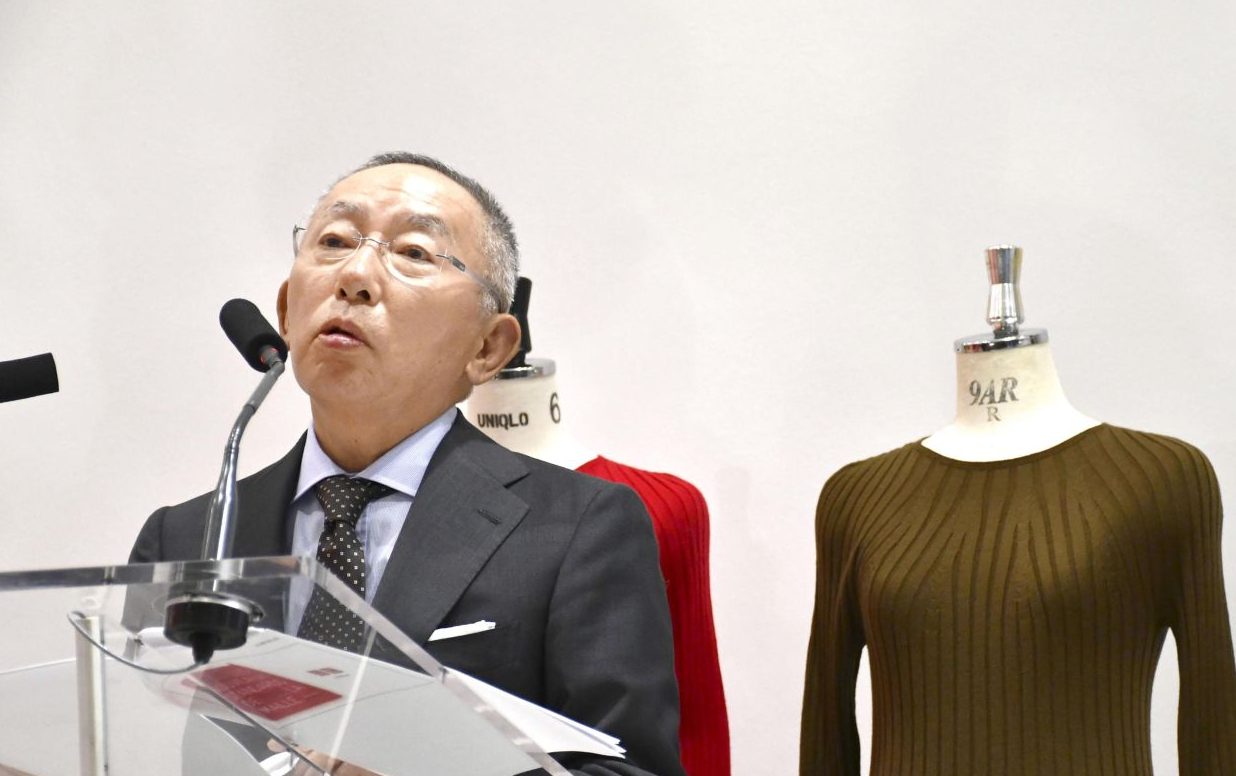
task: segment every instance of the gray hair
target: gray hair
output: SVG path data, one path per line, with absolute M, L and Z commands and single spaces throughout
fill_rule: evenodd
M 335 183 L 367 169 L 392 164 L 407 164 L 421 166 L 437 171 L 462 187 L 473 197 L 485 214 L 485 223 L 479 241 L 488 265 L 480 275 L 488 284 L 484 307 L 490 312 L 509 312 L 513 300 L 519 269 L 518 246 L 512 223 L 494 196 L 476 181 L 433 157 L 407 152 L 390 152 L 376 155 L 363 164 L 338 179 Z

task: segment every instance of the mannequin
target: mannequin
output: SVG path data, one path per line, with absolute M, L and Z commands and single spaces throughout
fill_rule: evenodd
M 554 361 L 527 357 L 531 347 L 527 314 L 532 282 L 520 277 L 511 311 L 520 319 L 523 335 L 520 351 L 495 380 L 476 388 L 465 409 L 467 419 L 496 441 L 514 451 L 630 487 L 638 494 L 649 512 L 659 548 L 675 642 L 675 664 L 680 696 L 680 745 L 683 764 L 689 776 L 730 776 L 728 724 L 713 621 L 708 564 L 709 520 L 707 506 L 697 488 L 673 475 L 642 470 L 609 460 L 574 439 L 561 405 Z
M 511 311 L 519 320 L 521 327 L 521 346 L 519 351 L 493 381 L 476 387 L 466 403 L 466 417 L 491 438 L 509 449 L 574 470 L 597 455 L 578 443 L 562 423 L 562 413 L 555 364 L 552 360 L 526 358 L 532 347 L 527 314 L 532 286 L 531 279 L 520 277 L 517 283 Z
M 574 470 L 597 455 L 577 442 L 562 421 L 562 410 L 554 360 L 526 359 L 525 365 L 506 368 L 492 381 L 476 388 L 467 403 L 466 417 L 491 438 L 509 449 Z
M 1101 424 L 1071 408 L 1059 384 L 1044 330 L 1021 330 L 1020 250 L 998 245 L 986 253 L 992 286 L 988 314 L 994 332 L 957 341 L 958 405 L 954 422 L 924 440 L 845 466 L 824 484 L 817 508 L 817 581 L 803 705 L 800 772 L 804 776 L 858 776 L 860 763 L 854 694 L 861 654 L 869 652 L 874 709 L 870 776 L 972 776 L 1021 773 L 1060 776 L 1147 776 L 1151 773 L 1149 707 L 1155 668 L 1168 628 L 1176 640 L 1180 666 L 1179 757 L 1181 775 L 1236 773 L 1236 663 L 1222 577 L 1219 494 L 1213 469 L 1201 451 L 1175 438 Z
M 1100 423 L 1076 410 L 1068 401 L 1059 380 L 1045 329 L 1018 330 L 1024 318 L 1019 286 L 1022 257 L 1021 250 L 1012 246 L 997 246 L 987 250 L 987 268 L 992 285 L 987 317 L 994 333 L 956 340 L 957 409 L 954 421 L 921 442 L 924 446 L 950 458 L 966 461 L 990 461 L 1015 458 L 1048 449 Z

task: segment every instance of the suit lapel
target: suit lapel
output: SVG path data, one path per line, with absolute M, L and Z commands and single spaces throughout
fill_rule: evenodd
M 291 541 L 288 525 L 288 510 L 297 482 L 306 437 L 303 435 L 290 452 L 277 462 L 238 483 L 238 515 L 232 554 L 237 557 L 251 557 L 284 555 L 290 551 Z
M 417 643 L 423 643 L 452 608 L 493 553 L 526 515 L 529 506 L 506 487 L 526 475 L 528 470 L 516 455 L 494 443 L 459 416 L 435 453 L 394 547 L 385 574 L 372 604 Z

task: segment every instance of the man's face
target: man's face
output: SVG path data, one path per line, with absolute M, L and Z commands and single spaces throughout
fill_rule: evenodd
M 478 243 L 484 216 L 477 202 L 452 180 L 428 168 L 401 163 L 366 169 L 339 182 L 322 198 L 303 237 L 302 248 L 279 295 L 280 327 L 290 349 L 295 378 L 313 401 L 315 411 L 333 408 L 396 415 L 415 411 L 440 411 L 466 396 L 471 384 L 465 370 L 482 344 L 486 319 L 480 286 L 449 266 L 430 285 L 409 284 L 389 274 L 377 245 L 366 243 L 348 260 L 335 263 L 314 262 L 305 248 L 335 233 L 355 233 L 389 243 L 394 251 L 415 243 L 432 252 L 456 256 L 478 274 L 489 270 Z

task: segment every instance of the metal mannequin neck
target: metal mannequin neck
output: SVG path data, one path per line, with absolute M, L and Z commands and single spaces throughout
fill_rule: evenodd
M 1001 336 L 986 334 L 975 335 L 958 339 L 954 343 L 954 349 L 956 353 L 973 353 L 1015 348 L 1045 343 L 1049 342 L 1049 336 L 1046 329 L 1037 328 L 1021 330 L 1011 335 Z
M 1024 320 L 1024 311 L 1020 291 L 1020 275 L 1022 260 L 1022 249 L 1012 245 L 997 245 L 986 249 L 986 264 L 991 285 L 988 298 L 987 321 L 992 327 L 992 332 L 960 338 L 954 342 L 954 350 L 958 353 L 971 353 L 1016 348 L 1048 342 L 1048 332 L 1044 329 L 1021 329 L 1020 325 Z
M 554 375 L 556 371 L 556 364 L 552 359 L 528 358 L 525 366 L 507 367 L 498 372 L 494 379 L 499 380 L 524 379 L 538 377 L 546 377 Z

